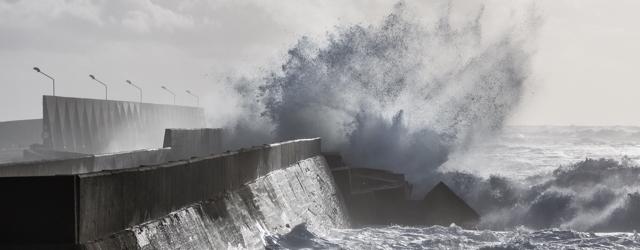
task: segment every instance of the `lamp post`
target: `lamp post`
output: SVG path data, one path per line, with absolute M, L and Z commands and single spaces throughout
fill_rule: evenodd
M 33 69 L 37 72 L 42 74 L 52 80 L 53 84 L 53 96 L 55 96 L 55 79 L 49 75 L 41 71 L 38 67 L 34 67 Z
M 126 80 L 127 83 L 132 86 L 138 89 L 139 91 L 139 102 L 142 103 L 142 89 L 138 86 L 134 84 L 129 80 Z
M 197 106 L 199 106 L 199 97 L 191 92 L 190 90 L 186 90 L 185 92 L 192 96 L 196 98 Z
M 107 84 L 106 84 L 103 82 L 99 80 L 93 75 L 90 74 L 89 77 L 97 82 L 101 84 L 105 87 L 105 100 L 108 100 L 108 88 Z
M 170 90 L 166 87 L 165 86 L 161 86 L 161 88 L 168 92 L 172 95 L 173 95 L 173 103 L 175 106 L 176 102 L 176 94 Z

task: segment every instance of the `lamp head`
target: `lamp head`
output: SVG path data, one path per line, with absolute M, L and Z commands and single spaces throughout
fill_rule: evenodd
M 161 88 L 166 90 L 167 88 L 165 86 L 161 86 Z
M 37 72 L 40 73 L 41 72 L 39 68 L 37 67 L 32 68 Z
M 90 78 L 95 80 L 96 79 L 94 75 L 90 74 L 89 76 Z
M 191 94 L 192 94 L 190 90 L 186 90 L 186 93 Z
M 130 80 L 126 80 L 127 83 L 132 85 L 132 82 Z

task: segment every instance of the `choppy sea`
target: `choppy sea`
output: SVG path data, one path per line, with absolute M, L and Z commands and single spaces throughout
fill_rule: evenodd
M 289 234 L 267 236 L 268 249 L 515 249 L 640 249 L 640 236 L 635 232 L 640 226 L 640 128 L 636 127 L 507 127 L 501 135 L 477 144 L 451 157 L 441 168 L 450 186 L 483 215 L 482 221 L 475 230 L 463 229 L 457 226 L 407 227 L 395 225 L 354 229 L 335 229 L 328 232 L 309 232 L 304 225 L 298 225 Z

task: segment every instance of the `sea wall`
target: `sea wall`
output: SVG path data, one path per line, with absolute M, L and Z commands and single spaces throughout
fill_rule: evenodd
M 225 192 L 214 198 L 186 206 L 163 217 L 134 226 L 103 239 L 85 244 L 86 249 L 225 249 L 229 248 L 244 249 L 264 249 L 266 235 L 287 233 L 295 225 L 305 223 L 310 231 L 322 236 L 332 228 L 343 228 L 349 225 L 340 197 L 331 177 L 325 159 L 321 156 L 314 156 L 273 171 L 239 187 Z
M 53 150 L 93 154 L 99 154 L 150 148 L 160 148 L 163 142 L 162 137 L 166 128 L 200 128 L 205 127 L 204 112 L 202 108 L 144 103 L 106 100 L 100 100 L 52 96 L 43 96 L 43 118 L 42 133 L 44 145 Z
M 127 241 L 141 248 L 147 245 L 164 244 L 170 249 L 179 247 L 175 241 L 163 241 L 174 237 L 190 241 L 193 237 L 190 230 L 206 230 L 207 242 L 196 242 L 192 243 L 214 246 L 229 244 L 251 247 L 261 243 L 263 237 L 254 237 L 256 232 L 280 232 L 290 226 L 304 222 L 311 223 L 316 230 L 322 227 L 339 227 L 346 224 L 340 197 L 328 172 L 325 160 L 320 154 L 320 139 L 304 139 L 250 148 L 234 152 L 148 166 L 79 174 L 48 174 L 41 172 L 42 176 L 22 176 L 0 177 L 1 214 L 11 215 L 0 228 L 0 246 L 23 246 L 68 247 L 86 244 L 90 248 L 115 244 L 111 239 L 134 236 Z M 68 171 L 69 162 L 58 162 L 61 170 Z M 105 161 L 107 165 L 118 164 L 112 159 Z
M 320 139 L 308 139 L 268 145 L 231 153 L 188 160 L 154 166 L 79 175 L 78 211 L 79 217 L 78 226 L 80 243 L 104 237 L 129 227 L 164 216 L 183 207 L 206 200 L 213 199 L 230 190 L 235 190 L 250 182 L 275 170 L 281 169 L 305 159 L 320 155 Z

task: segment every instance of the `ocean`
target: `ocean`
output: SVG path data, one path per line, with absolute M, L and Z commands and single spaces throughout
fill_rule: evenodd
M 381 226 L 352 229 L 335 229 L 328 232 L 309 232 L 304 225 L 298 225 L 288 235 L 266 235 L 267 249 L 508 249 L 640 249 L 640 237 L 635 231 L 640 225 L 640 127 L 587 127 L 575 126 L 555 127 L 546 126 L 542 127 L 508 127 L 499 135 L 454 153 L 440 168 L 441 178 L 483 216 L 476 229 L 463 229 L 457 226 L 405 227 L 397 225 Z

